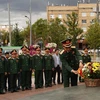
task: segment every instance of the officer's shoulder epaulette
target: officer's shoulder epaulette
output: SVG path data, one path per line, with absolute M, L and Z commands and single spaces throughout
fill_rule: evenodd
M 10 59 L 11 59 L 11 57 L 7 58 Z
M 71 48 L 76 48 L 76 46 L 71 46 Z
M 60 54 L 63 54 L 64 52 L 64 50 L 60 51 Z

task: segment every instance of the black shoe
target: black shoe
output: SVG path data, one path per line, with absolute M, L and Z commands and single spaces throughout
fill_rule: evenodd
M 45 85 L 45 89 L 46 88 L 50 85 Z
M 14 90 L 14 92 L 20 92 L 18 90 Z
M 17 90 L 20 90 L 20 87 L 18 87 Z
M 15 90 L 11 90 L 11 93 L 15 92 L 13 91 Z
M 10 88 L 8 88 L 8 91 L 10 91 Z
M 38 89 L 38 87 L 35 87 L 35 89 Z
M 22 91 L 25 91 L 24 87 L 23 89 L 22 87 Z
M 0 94 L 5 94 L 5 92 L 0 92 Z
M 56 85 L 56 83 L 53 84 Z
M 52 87 L 52 84 L 49 84 L 49 87 Z
M 4 90 L 7 92 L 7 89 Z
M 28 86 L 27 88 L 26 86 L 26 90 L 29 90 Z

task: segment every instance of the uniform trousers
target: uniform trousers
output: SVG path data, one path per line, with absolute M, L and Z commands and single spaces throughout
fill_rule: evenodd
M 51 86 L 52 86 L 52 70 L 45 70 L 45 85 L 46 87 Z
M 57 83 L 60 84 L 60 66 L 58 64 L 57 67 L 54 68 L 53 75 L 53 83 L 55 83 L 56 75 L 57 72 Z
M 41 70 L 35 70 L 35 88 L 42 88 L 43 86 L 43 71 Z
M 69 86 L 71 82 L 71 86 L 77 86 L 78 75 L 77 75 L 66 70 L 63 70 L 63 75 L 64 87 L 69 87 Z
M 4 73 L 0 73 L 0 93 L 2 93 L 4 88 Z

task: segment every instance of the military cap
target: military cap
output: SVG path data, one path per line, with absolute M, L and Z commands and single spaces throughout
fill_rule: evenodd
M 21 49 L 26 48 L 27 50 L 28 47 L 24 45 L 24 46 L 21 47 Z
M 41 50 L 40 47 L 36 47 L 35 50 L 39 51 L 38 50 L 40 51 Z
M 46 47 L 45 46 L 45 50 L 50 50 L 50 48 Z
M 11 55 L 13 53 L 17 53 L 17 52 L 14 48 L 11 52 Z
M 72 40 L 71 38 L 68 38 L 62 41 L 61 42 L 64 48 L 65 47 L 71 47 L 72 45 L 71 39 Z
M 9 54 L 9 52 L 5 52 L 5 56 L 7 54 Z

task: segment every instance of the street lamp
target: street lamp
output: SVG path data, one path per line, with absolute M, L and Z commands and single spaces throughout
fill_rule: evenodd
M 8 14 L 9 26 L 9 46 L 11 46 L 11 26 L 10 13 L 10 3 L 8 3 Z
M 31 11 L 32 13 L 31 8 L 31 2 L 33 1 L 30 0 L 30 19 L 28 16 L 24 16 L 29 19 L 30 27 L 30 47 L 32 44 L 32 31 L 31 18 Z
M 96 9 L 97 13 L 97 20 L 99 23 L 99 0 L 97 0 L 97 5 Z

